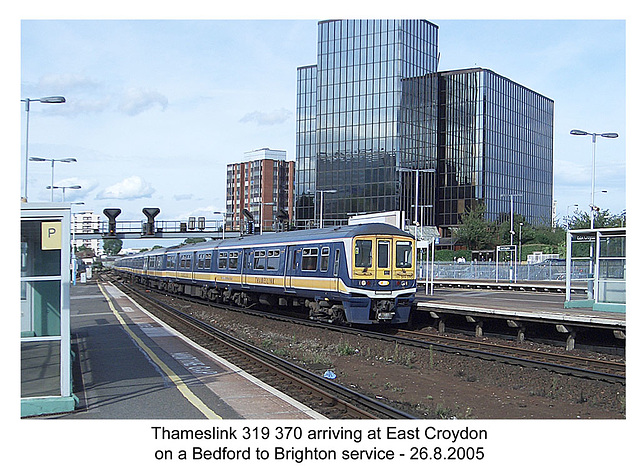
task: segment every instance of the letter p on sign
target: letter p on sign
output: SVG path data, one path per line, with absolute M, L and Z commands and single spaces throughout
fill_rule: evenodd
M 42 244 L 41 246 L 42 250 L 60 250 L 62 247 L 62 223 L 58 221 L 59 222 L 42 222 Z

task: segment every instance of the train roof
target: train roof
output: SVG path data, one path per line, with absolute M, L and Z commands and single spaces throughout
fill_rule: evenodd
M 166 252 L 179 252 L 223 248 L 235 248 L 240 247 L 290 243 L 304 241 L 318 241 L 348 238 L 364 235 L 373 235 L 378 234 L 399 236 L 413 239 L 412 235 L 394 226 L 383 223 L 369 223 L 362 224 L 323 228 L 291 231 L 276 233 L 271 232 L 263 235 L 245 235 L 238 238 L 210 241 L 159 249 L 144 252 L 130 257 L 162 254 Z
M 253 245 L 286 243 L 302 241 L 319 240 L 329 240 L 353 237 L 361 235 L 381 234 L 402 236 L 408 238 L 414 238 L 410 234 L 392 225 L 381 223 L 370 223 L 368 224 L 363 224 L 312 229 L 291 231 L 278 233 L 271 233 L 260 235 L 248 235 L 237 238 L 230 239 L 220 242 L 220 247 L 232 247 L 243 246 L 247 244 Z

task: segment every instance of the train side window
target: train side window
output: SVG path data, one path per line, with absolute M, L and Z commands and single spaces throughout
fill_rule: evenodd
M 321 250 L 320 269 L 323 273 L 327 271 L 329 266 L 330 248 L 328 247 L 323 247 Z
M 153 256 L 149 258 L 149 262 L 148 267 L 151 268 L 155 268 L 155 262 L 156 260 L 155 256 Z
M 280 250 L 269 250 L 267 254 L 267 269 L 270 270 L 275 270 L 279 268 L 280 256 Z
M 197 268 L 199 269 L 203 269 L 204 267 L 204 255 L 203 253 L 199 253 L 197 256 Z
M 238 251 L 234 251 L 229 253 L 229 269 L 237 269 L 238 265 Z
M 303 248 L 302 253 L 302 271 L 314 271 L 317 269 L 318 259 L 318 248 Z
M 259 250 L 254 252 L 254 269 L 259 270 L 264 270 L 265 266 L 265 259 L 266 251 L 264 250 Z
M 211 265 L 211 260 L 212 254 L 210 253 L 206 253 L 205 256 L 204 266 L 206 269 L 210 269 Z
M 355 267 L 361 267 L 370 268 L 372 265 L 372 240 L 356 240 L 355 245 Z
M 221 269 L 226 269 L 227 267 L 227 256 L 228 256 L 227 252 L 221 252 L 219 253 L 218 264 L 218 268 Z
M 333 275 L 336 276 L 337 276 L 339 272 L 340 254 L 340 249 L 336 249 L 335 251 L 334 264 Z

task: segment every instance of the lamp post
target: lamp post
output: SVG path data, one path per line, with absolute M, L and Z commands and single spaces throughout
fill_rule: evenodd
M 222 238 L 224 241 L 225 237 L 225 231 L 227 214 L 226 212 L 222 212 L 216 211 L 217 212 L 213 212 L 213 214 L 219 214 L 223 216 L 222 234 Z
M 28 152 L 29 134 L 29 123 L 30 103 L 33 102 L 47 103 L 51 104 L 58 103 L 62 103 L 66 102 L 65 97 L 61 96 L 48 96 L 44 97 L 35 99 L 27 98 L 20 100 L 25 103 L 26 120 L 25 139 L 25 166 L 24 189 L 24 194 L 23 198 L 26 203 L 27 199 L 27 190 L 28 166 L 29 156 Z
M 68 189 L 81 189 L 81 185 L 73 185 L 71 186 L 47 186 L 46 188 L 51 190 L 56 189 L 62 189 L 62 200 L 64 203 L 65 199 L 65 190 Z
M 72 157 L 67 158 L 57 159 L 37 157 L 29 157 L 29 161 L 39 162 L 43 162 L 50 161 L 51 163 L 51 200 L 53 203 L 53 195 L 54 173 L 54 166 L 55 162 L 61 162 L 66 163 L 77 162 L 77 159 Z
M 419 176 L 420 172 L 429 173 L 435 173 L 437 169 L 415 169 L 402 167 L 398 167 L 397 170 L 400 172 L 406 172 L 415 173 L 415 207 L 414 222 L 417 227 L 417 223 L 420 222 L 418 218 L 419 198 Z
M 570 130 L 570 135 L 590 135 L 592 138 L 592 170 L 591 193 L 590 213 L 591 229 L 594 229 L 595 199 L 595 188 L 596 166 L 595 168 L 596 160 L 596 137 L 598 136 L 606 138 L 611 138 L 613 139 L 618 138 L 618 134 L 614 132 L 604 133 L 592 133 L 577 129 Z
M 320 223 L 319 228 L 323 228 L 323 223 L 324 201 L 324 194 L 327 193 L 337 193 L 337 190 L 333 189 L 329 189 L 331 190 L 316 190 L 316 193 L 320 193 Z

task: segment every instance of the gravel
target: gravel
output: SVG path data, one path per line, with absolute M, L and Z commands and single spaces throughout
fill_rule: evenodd
M 421 418 L 515 419 L 625 419 L 625 385 L 578 378 L 547 371 L 430 350 L 414 348 L 372 338 L 285 322 L 192 304 L 166 296 L 176 306 L 196 316 L 214 323 L 218 328 L 320 375 L 329 370 L 335 373 L 337 382 L 372 397 L 381 399 Z M 602 356 L 583 352 L 592 358 Z

